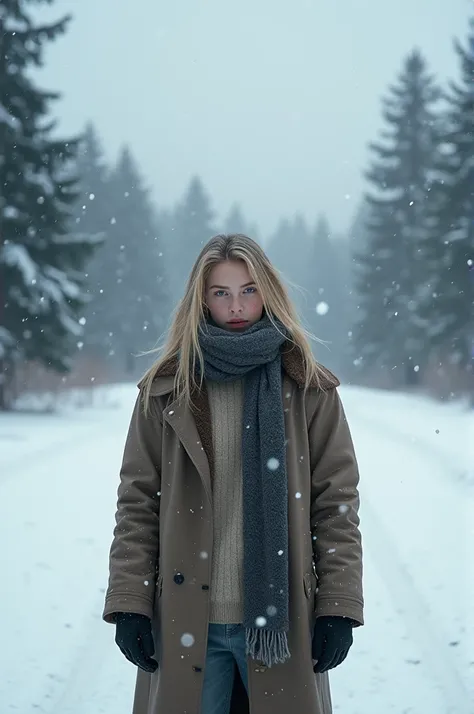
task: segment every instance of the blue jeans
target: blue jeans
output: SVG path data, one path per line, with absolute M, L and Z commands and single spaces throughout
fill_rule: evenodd
M 246 648 L 245 639 L 245 630 L 242 624 L 209 624 L 208 642 L 203 689 L 201 714 L 229 714 L 234 678 L 234 667 L 236 662 L 245 687 L 248 693 L 247 657 L 245 652 Z

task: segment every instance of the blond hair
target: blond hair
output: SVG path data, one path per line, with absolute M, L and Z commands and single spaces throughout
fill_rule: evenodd
M 175 398 L 182 398 L 191 406 L 193 391 L 202 387 L 204 368 L 204 360 L 200 346 L 198 329 L 201 322 L 206 319 L 205 292 L 208 276 L 215 265 L 227 260 L 243 260 L 262 298 L 266 313 L 273 324 L 275 318 L 285 326 L 289 334 L 288 340 L 301 350 L 305 372 L 305 391 L 313 381 L 319 382 L 321 370 L 313 355 L 308 338 L 315 337 L 302 326 L 280 275 L 258 243 L 243 234 L 220 234 L 211 238 L 200 252 L 191 271 L 184 295 L 175 309 L 166 344 L 145 354 L 162 351 L 162 355 L 147 371 L 141 381 L 145 413 L 149 410 L 150 392 L 154 378 L 164 364 L 177 360 L 174 388 Z M 196 378 L 197 359 L 199 361 L 201 378 L 198 385 Z

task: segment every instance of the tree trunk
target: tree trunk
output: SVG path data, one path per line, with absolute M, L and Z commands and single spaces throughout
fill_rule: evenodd
M 0 411 L 8 411 L 12 409 L 13 404 L 11 384 L 12 383 L 13 373 L 12 364 L 8 362 L 5 358 L 0 358 Z
M 420 376 L 421 368 L 416 372 L 414 368 L 418 363 L 413 360 L 406 360 L 405 365 L 405 382 L 406 386 L 411 387 L 415 387 L 419 386 L 420 380 Z

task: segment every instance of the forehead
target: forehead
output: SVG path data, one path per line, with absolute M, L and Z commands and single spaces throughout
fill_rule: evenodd
M 232 285 L 241 285 L 245 283 L 250 282 L 252 278 L 248 270 L 246 263 L 242 260 L 238 260 L 234 261 L 224 261 L 213 266 L 208 278 L 208 284 L 211 285 L 215 283 L 231 286 Z

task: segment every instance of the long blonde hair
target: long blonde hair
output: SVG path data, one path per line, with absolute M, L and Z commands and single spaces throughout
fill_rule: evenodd
M 308 338 L 315 337 L 302 326 L 280 275 L 258 243 L 243 234 L 220 234 L 211 238 L 203 248 L 196 260 L 189 277 L 184 295 L 175 309 L 166 344 L 145 354 L 162 351 L 162 355 L 147 371 L 141 381 L 141 385 L 145 411 L 148 412 L 151 386 L 157 373 L 165 363 L 177 360 L 177 368 L 174 384 L 174 392 L 175 398 L 183 397 L 187 404 L 191 405 L 193 391 L 202 387 L 204 368 L 204 361 L 199 342 L 198 329 L 201 322 L 206 319 L 205 294 L 206 282 L 213 267 L 217 264 L 227 260 L 243 260 L 246 264 L 250 275 L 261 295 L 266 313 L 273 324 L 275 317 L 286 327 L 290 335 L 287 339 L 301 350 L 305 374 L 305 390 L 315 380 L 319 384 L 320 368 L 313 356 Z M 199 360 L 201 377 L 199 385 L 195 377 L 197 360 Z

